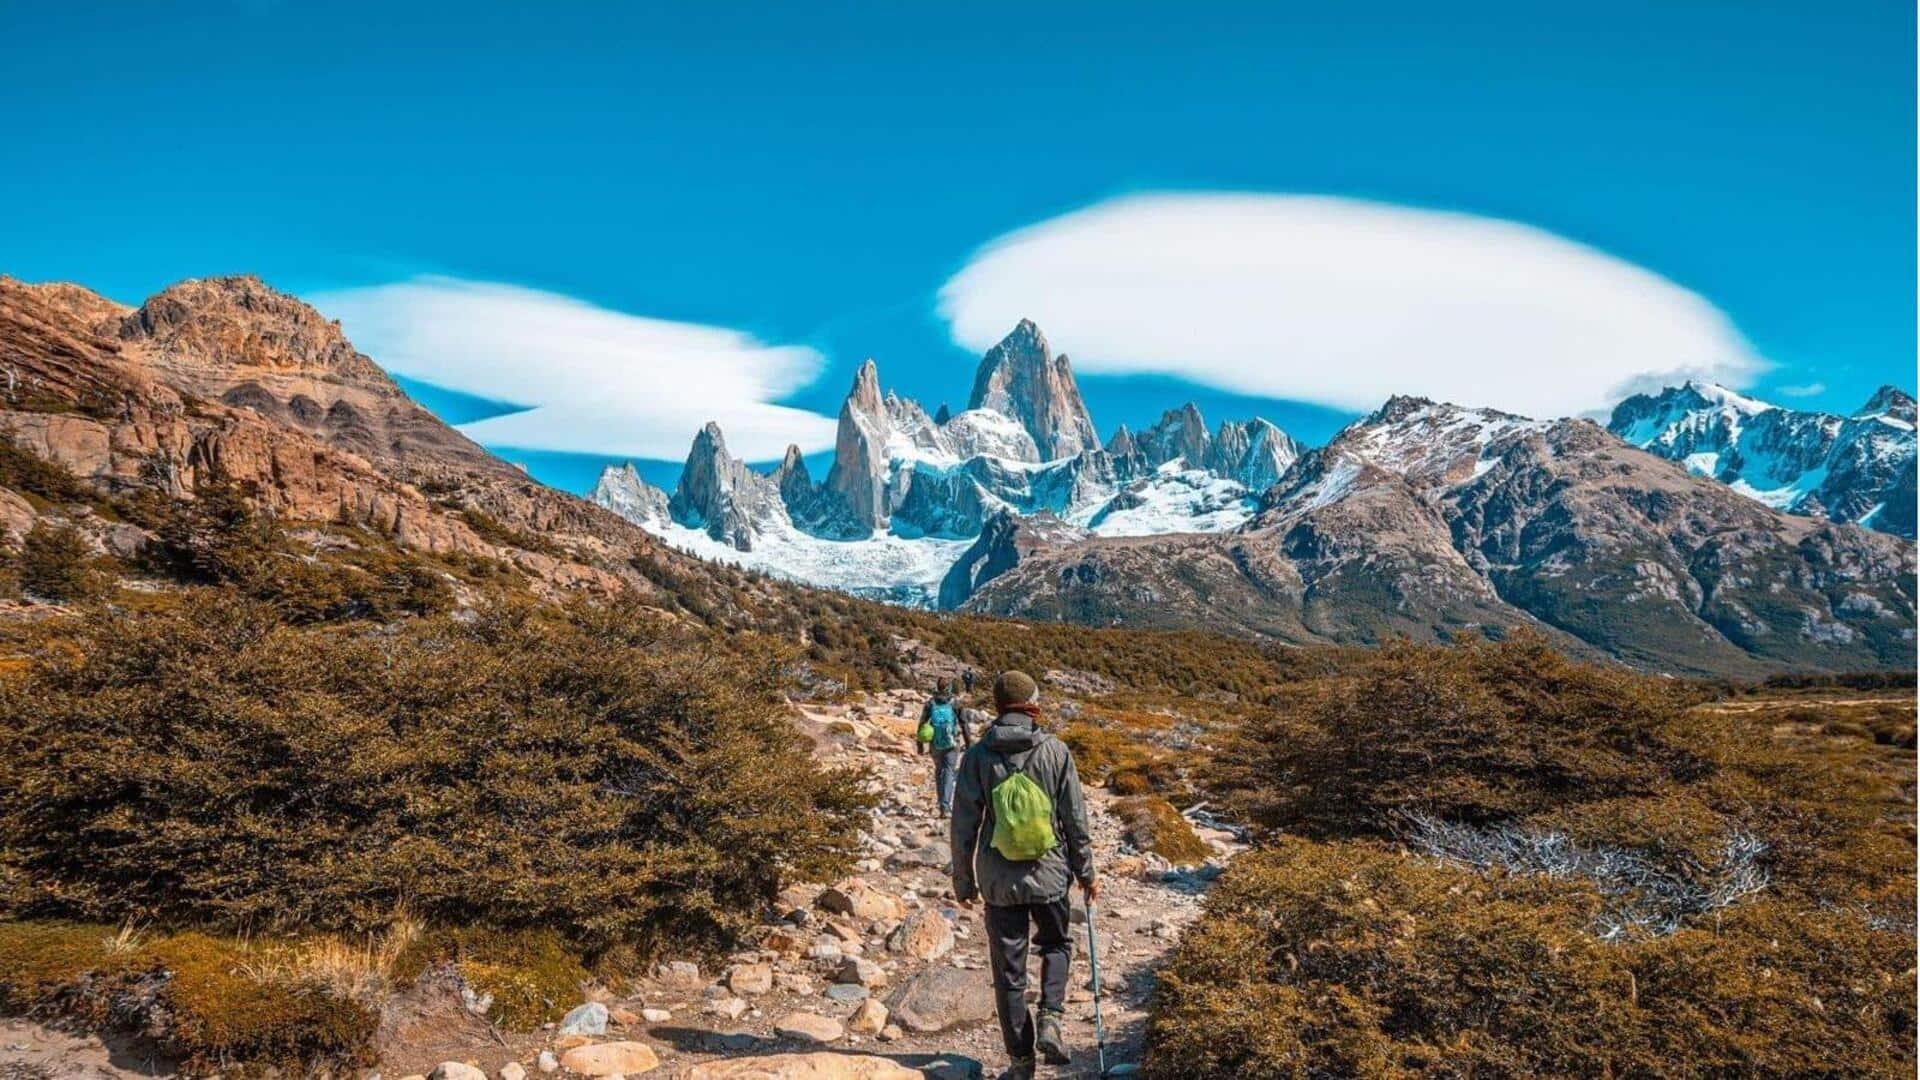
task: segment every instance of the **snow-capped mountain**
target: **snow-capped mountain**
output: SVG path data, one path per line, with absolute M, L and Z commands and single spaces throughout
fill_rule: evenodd
M 695 437 L 679 482 L 670 495 L 645 483 L 631 467 L 609 468 L 601 476 L 591 498 L 685 550 L 811 583 L 904 602 L 934 604 L 947 571 L 996 515 L 1047 516 L 1063 528 L 1101 537 L 1228 531 L 1251 520 L 1261 492 L 1282 477 L 1302 452 L 1295 440 L 1263 418 L 1223 423 L 1212 434 L 1194 405 L 1168 411 L 1158 424 L 1136 435 L 1123 427 L 1102 447 L 1065 355 L 1056 355 L 1037 325 L 1023 320 L 979 365 L 966 411 L 929 415 L 919 403 L 882 389 L 876 364 L 862 364 L 840 411 L 833 463 L 817 484 L 796 447 L 771 474 L 757 472 L 729 454 L 719 426 L 710 423 Z
M 1608 428 L 1627 442 L 1683 464 L 1690 472 L 1722 481 L 1743 494 L 1783 511 L 1857 524 L 1910 538 L 1915 536 L 1915 398 L 1892 386 L 1882 387 L 1862 409 L 1849 416 L 1779 407 L 1712 384 L 1691 383 L 1624 400 L 1613 412 Z

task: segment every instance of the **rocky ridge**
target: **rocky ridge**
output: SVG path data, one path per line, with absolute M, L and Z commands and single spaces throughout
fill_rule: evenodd
M 978 560 L 1003 569 L 962 602 L 965 610 L 1106 624 L 1200 626 L 1299 643 L 1375 643 L 1400 634 L 1427 641 L 1456 630 L 1536 629 L 1577 654 L 1613 657 L 1647 669 L 1696 673 L 1754 673 L 1786 667 L 1869 668 L 1907 663 L 1914 645 L 1914 548 L 1893 536 L 1784 514 L 1623 442 L 1586 420 L 1539 421 L 1412 398 L 1396 398 L 1299 460 L 1265 496 L 1257 518 L 1226 535 L 1136 538 L 995 536 L 997 557 Z
M 1607 428 L 1629 443 L 1683 464 L 1690 472 L 1716 479 L 1767 505 L 1791 513 L 1857 524 L 1911 539 L 1915 536 L 1916 413 L 1914 397 L 1895 387 L 1885 385 L 1860 409 L 1848 416 L 1784 408 L 1712 384 L 1690 383 L 1628 398 L 1614 409 Z

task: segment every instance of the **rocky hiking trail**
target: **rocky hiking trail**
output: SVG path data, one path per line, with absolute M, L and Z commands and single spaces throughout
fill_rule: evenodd
M 771 920 L 717 971 L 683 961 L 664 963 L 648 978 L 586 994 L 564 1021 L 533 1032 L 504 1032 L 476 1012 L 455 986 L 421 986 L 395 996 L 386 1008 L 375 1075 L 395 1080 L 522 1080 L 542 1074 L 658 1077 L 676 1080 L 955 1080 L 996 1077 L 1009 1063 L 1000 1046 L 979 909 L 961 910 L 950 895 L 946 822 L 936 815 L 929 760 L 915 753 L 913 734 L 924 694 L 890 690 L 849 706 L 801 705 L 795 721 L 824 763 L 868 766 L 881 797 L 863 834 L 866 851 L 853 877 L 837 883 L 795 886 L 783 894 Z M 1108 1064 L 1123 1076 L 1138 1059 L 1156 966 L 1198 913 L 1199 899 L 1240 845 L 1232 833 L 1194 824 L 1215 855 L 1204 867 L 1178 868 L 1128 847 L 1107 791 L 1090 787 L 1086 793 L 1103 893 L 1098 913 Z M 109 1051 L 101 1042 L 14 1020 L 0 1031 L 0 1078 L 165 1076 L 167 1068 Z M 1075 889 L 1075 956 L 1066 1018 L 1072 1064 L 1040 1067 L 1041 1076 L 1098 1076 L 1084 906 Z M 1029 977 L 1037 995 L 1039 958 L 1032 958 Z

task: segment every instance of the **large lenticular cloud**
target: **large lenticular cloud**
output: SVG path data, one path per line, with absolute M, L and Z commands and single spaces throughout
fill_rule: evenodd
M 646 318 L 605 309 L 565 296 L 503 284 L 425 276 L 405 282 L 327 292 L 310 297 L 316 307 L 339 320 L 354 343 L 391 371 L 433 384 L 528 408 L 462 426 L 461 431 L 489 446 L 678 460 L 696 431 L 710 419 L 720 422 L 731 452 L 748 460 L 776 459 L 790 442 L 809 452 L 833 445 L 834 420 L 808 411 L 772 404 L 816 378 L 824 359 L 809 347 L 768 345 L 732 329 Z
M 1155 194 L 1118 198 L 1011 233 L 983 247 L 940 291 L 940 309 L 961 346 L 985 350 L 1020 317 L 1033 317 L 1083 373 L 1173 375 L 1223 389 L 1365 411 L 1393 393 L 1409 393 L 1547 417 L 1591 412 L 1647 385 L 1693 377 L 1740 385 L 1764 367 L 1726 316 L 1703 298 L 1643 268 L 1535 228 L 1498 220 L 1335 198 L 1249 194 Z

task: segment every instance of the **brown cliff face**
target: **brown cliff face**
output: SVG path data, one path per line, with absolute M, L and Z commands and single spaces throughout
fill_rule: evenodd
M 74 285 L 31 285 L 0 277 L 0 428 L 29 450 L 108 490 L 154 489 L 179 499 L 216 480 L 246 486 L 261 505 L 290 520 L 352 521 L 376 528 L 417 550 L 487 556 L 510 562 L 547 590 L 653 591 L 635 562 L 671 563 L 679 574 L 705 572 L 610 512 L 535 482 L 424 411 L 317 311 L 249 276 L 182 282 L 133 310 Z M 476 533 L 469 509 L 506 528 Z

